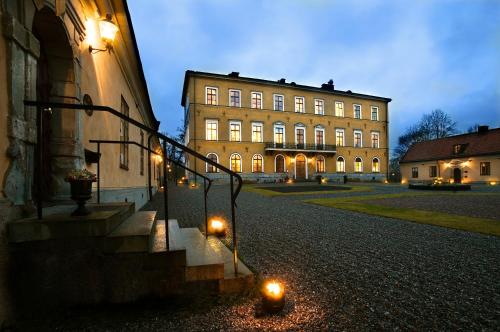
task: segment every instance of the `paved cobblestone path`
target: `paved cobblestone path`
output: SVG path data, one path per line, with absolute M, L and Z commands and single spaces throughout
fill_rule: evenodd
M 190 330 L 345 330 L 354 331 L 377 330 L 427 330 L 498 331 L 500 327 L 500 238 L 356 213 L 303 203 L 303 199 L 317 196 L 310 195 L 265 197 L 254 193 L 242 192 L 238 200 L 237 216 L 241 258 L 261 276 L 280 276 L 288 288 L 286 308 L 281 314 L 274 316 L 256 316 L 258 297 L 250 295 L 242 298 L 222 298 L 196 304 L 129 310 L 126 315 L 116 312 L 103 315 L 92 314 L 72 319 L 70 324 L 63 322 L 61 330 L 77 329 L 86 326 L 90 330 Z M 170 198 L 170 217 L 178 219 L 181 227 L 191 227 L 203 224 L 202 191 L 181 187 L 172 187 Z M 214 186 L 210 193 L 209 210 L 216 214 L 229 216 L 229 191 L 227 186 Z M 406 191 L 398 186 L 376 186 L 374 191 L 365 193 L 336 193 L 327 196 L 366 195 Z M 161 195 L 157 195 L 154 205 L 161 209 Z

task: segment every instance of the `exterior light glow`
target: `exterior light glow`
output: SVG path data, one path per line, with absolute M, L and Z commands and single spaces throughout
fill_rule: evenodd
M 118 27 L 112 22 L 111 15 L 107 14 L 105 18 L 99 21 L 99 30 L 101 39 L 105 44 L 105 49 L 94 48 L 91 43 L 89 46 L 89 53 L 93 53 L 92 54 L 105 51 L 111 52 L 113 45 L 112 45 L 118 31 Z
M 261 293 L 262 295 L 262 304 L 265 311 L 273 313 L 278 312 L 282 310 L 285 304 L 285 289 L 284 285 L 280 282 L 275 280 L 269 280 L 264 282 Z
M 490 185 L 495 186 L 493 185 L 497 185 L 497 182 L 496 181 L 492 181 L 491 180 Z
M 321 183 L 327 183 L 327 179 L 326 178 L 322 178 L 321 181 Z
M 209 233 L 214 235 L 218 237 L 222 237 L 226 236 L 226 232 L 227 232 L 226 228 L 225 223 L 223 220 L 216 218 L 210 220 L 209 227 Z
M 401 179 L 401 184 L 405 184 L 406 182 L 407 181 L 403 179 L 402 181 Z
M 388 180 L 384 180 L 384 183 L 387 184 L 389 183 Z
M 286 183 L 291 184 L 293 183 L 293 180 L 292 179 L 288 179 L 286 182 Z

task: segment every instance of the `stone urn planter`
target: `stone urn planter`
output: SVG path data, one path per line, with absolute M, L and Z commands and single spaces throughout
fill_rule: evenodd
M 87 216 L 90 212 L 85 205 L 88 200 L 92 198 L 92 183 L 96 181 L 96 175 L 85 169 L 83 170 L 74 170 L 70 172 L 66 178 L 66 181 L 70 183 L 71 199 L 77 203 L 78 206 L 76 210 L 72 212 L 71 216 Z

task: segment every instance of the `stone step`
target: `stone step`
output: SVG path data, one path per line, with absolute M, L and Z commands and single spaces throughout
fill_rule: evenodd
M 157 253 L 166 251 L 165 224 L 165 220 L 157 220 L 151 238 L 149 250 L 150 253 Z M 168 220 L 169 238 L 169 251 L 175 251 L 186 250 L 183 238 L 177 220 L 173 219 Z
M 150 238 L 155 228 L 155 221 L 156 211 L 140 211 L 135 213 L 125 220 L 108 235 L 105 239 L 105 251 L 108 252 L 119 253 L 142 252 L 148 252 L 150 248 Z
M 224 262 L 220 254 L 197 228 L 181 228 L 180 230 L 186 250 L 186 282 L 212 280 L 219 280 L 224 278 Z

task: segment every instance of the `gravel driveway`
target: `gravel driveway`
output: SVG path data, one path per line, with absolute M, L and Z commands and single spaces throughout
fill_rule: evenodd
M 273 275 L 282 278 L 288 289 L 288 301 L 284 312 L 276 316 L 256 316 L 257 297 L 251 296 L 235 299 L 225 298 L 196 303 L 139 307 L 123 312 L 112 311 L 72 314 L 50 328 L 64 330 L 78 329 L 118 331 L 135 330 L 140 331 L 173 330 L 177 331 L 218 330 L 342 330 L 356 331 L 377 330 L 498 330 L 500 325 L 500 238 L 356 213 L 308 204 L 301 202 L 306 196 L 290 196 L 266 197 L 244 191 L 239 196 L 237 211 L 240 255 L 245 262 L 262 276 Z M 178 219 L 182 227 L 196 226 L 202 223 L 202 191 L 181 187 L 172 187 L 170 216 Z M 210 192 L 209 208 L 213 213 L 229 215 L 229 194 L 227 186 L 214 186 Z M 388 192 L 386 187 L 369 194 Z M 161 197 L 157 196 L 155 205 L 161 206 Z

